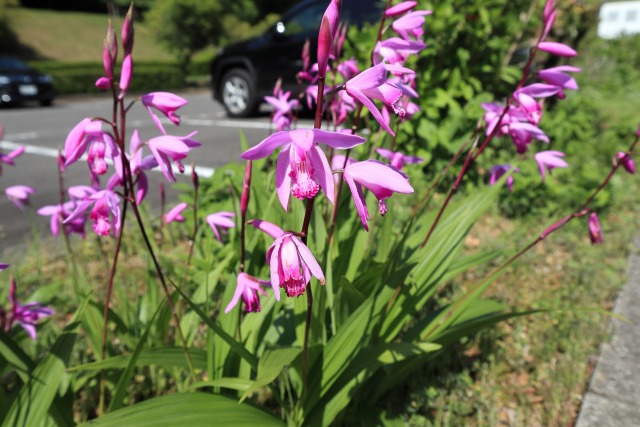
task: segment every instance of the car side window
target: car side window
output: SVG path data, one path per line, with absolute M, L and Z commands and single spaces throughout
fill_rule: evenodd
M 302 10 L 300 13 L 293 16 L 284 23 L 278 23 L 276 26 L 276 31 L 281 34 L 286 35 L 291 35 L 309 32 L 318 31 L 323 14 L 326 8 L 326 4 L 314 4 Z

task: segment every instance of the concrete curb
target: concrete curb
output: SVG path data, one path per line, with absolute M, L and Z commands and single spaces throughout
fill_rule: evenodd
M 590 380 L 588 390 L 584 396 L 575 427 L 628 427 L 640 426 L 640 406 L 637 401 L 640 394 L 640 336 L 640 240 L 636 239 L 633 243 L 633 253 L 629 256 L 628 280 L 618 297 L 613 312 L 629 321 L 628 322 L 615 318 L 611 320 L 612 338 L 610 342 L 602 344 L 597 365 Z

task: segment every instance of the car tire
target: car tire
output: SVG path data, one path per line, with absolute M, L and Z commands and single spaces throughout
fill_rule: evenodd
M 39 102 L 40 105 L 44 107 L 49 107 L 53 105 L 53 99 L 44 99 Z
M 250 75 L 246 70 L 239 68 L 234 68 L 224 74 L 220 82 L 221 99 L 224 107 L 227 113 L 230 117 L 248 117 L 256 113 L 258 105 L 256 97 L 257 96 L 254 82 Z

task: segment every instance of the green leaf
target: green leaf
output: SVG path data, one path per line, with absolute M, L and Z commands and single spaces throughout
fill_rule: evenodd
M 190 390 L 206 387 L 216 387 L 225 388 L 242 391 L 246 391 L 251 387 L 254 382 L 253 381 L 244 379 L 223 377 L 223 378 L 216 379 L 208 381 L 204 381 L 195 383 L 187 388 Z
M 177 292 L 181 295 L 190 307 L 195 311 L 205 324 L 210 328 L 222 339 L 230 346 L 233 351 L 247 361 L 254 370 L 257 369 L 258 363 L 257 357 L 248 351 L 242 344 L 237 341 L 219 326 L 205 313 L 183 293 L 180 289 L 176 288 Z M 206 363 L 204 368 L 206 370 Z
M 2 426 L 37 426 L 45 424 L 48 412 L 52 403 L 58 394 L 58 390 L 64 379 L 76 338 L 79 325 L 78 319 L 82 317 L 88 301 L 87 297 L 78 308 L 70 323 L 65 327 L 63 332 L 53 345 L 50 351 L 35 368 L 25 384 L 21 388 L 19 394 L 12 404 Z
M 302 349 L 300 348 L 281 348 L 277 349 L 265 350 L 260 360 L 258 367 L 258 374 L 256 379 L 248 390 L 243 395 L 239 402 L 244 401 L 252 392 L 260 388 L 269 384 L 276 379 L 283 369 L 288 365 L 301 353 Z
M 158 314 L 162 309 L 164 301 L 158 306 L 158 308 L 152 317 L 139 340 L 137 345 L 130 357 L 130 359 L 125 370 L 121 375 L 115 388 L 109 407 L 109 412 L 115 411 L 123 405 L 125 394 L 126 392 L 138 360 L 143 348 L 146 343 L 149 332 Z
M 128 426 L 147 427 L 202 426 L 215 425 L 230 427 L 263 426 L 284 426 L 282 422 L 270 414 L 247 404 L 238 404 L 237 400 L 218 395 L 197 393 L 180 393 L 151 399 L 114 412 L 82 425 L 85 426 L 114 427 Z
M 164 347 L 155 349 L 142 350 L 135 361 L 135 366 L 140 367 L 153 365 L 167 367 L 176 367 L 189 368 L 182 347 Z M 132 355 L 121 355 L 90 363 L 69 368 L 69 371 L 115 369 L 127 368 L 132 359 Z M 200 349 L 194 348 L 189 348 L 189 352 L 191 356 L 195 369 L 206 370 L 207 366 L 206 357 L 206 352 Z

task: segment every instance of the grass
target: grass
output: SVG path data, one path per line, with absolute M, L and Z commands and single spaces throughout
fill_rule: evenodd
M 25 8 L 13 6 L 6 6 L 5 11 L 11 28 L 17 36 L 26 53 L 27 59 L 53 60 L 66 62 L 85 61 L 101 62 L 102 46 L 107 27 L 108 15 L 76 12 L 68 12 Z M 136 60 L 144 61 L 149 60 L 172 60 L 173 56 L 166 51 L 155 41 L 152 31 L 144 22 L 135 22 L 135 38 L 134 53 Z M 211 47 L 195 55 L 194 60 L 212 58 L 215 49 Z M 119 40 L 123 18 L 119 17 L 111 17 L 112 24 Z

